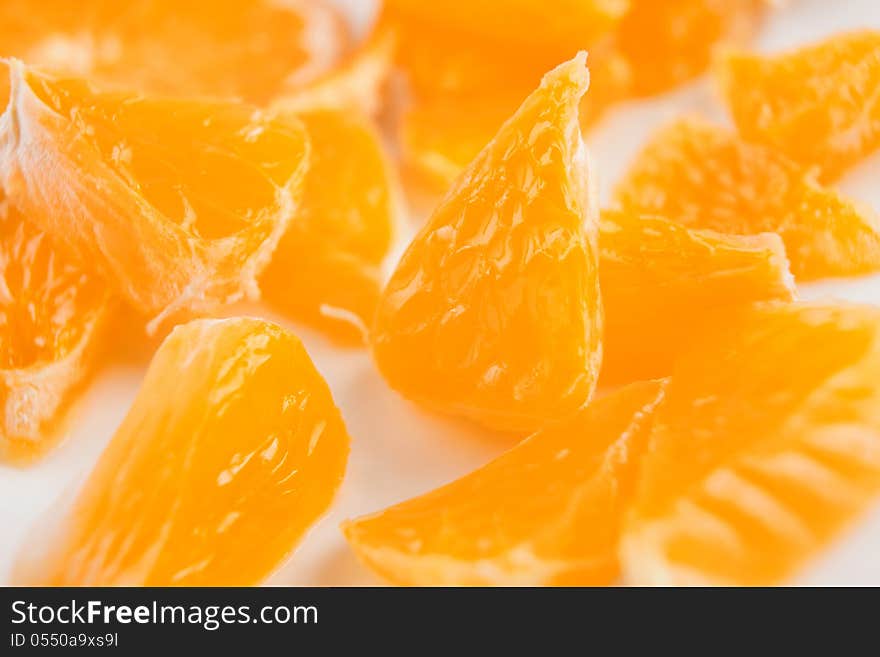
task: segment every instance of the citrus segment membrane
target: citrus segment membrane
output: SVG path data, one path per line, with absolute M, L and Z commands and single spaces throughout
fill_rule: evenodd
M 795 295 L 795 287 L 782 241 L 778 235 L 770 233 L 742 236 L 692 229 L 659 216 L 631 214 L 606 209 L 602 214 L 600 229 L 600 280 L 605 310 L 604 354 L 601 379 L 604 384 L 616 384 L 671 375 L 675 359 L 689 348 L 708 320 L 717 321 L 720 314 L 735 310 L 739 305 L 772 300 L 791 301 Z
M 253 585 L 261 582 L 278 567 L 331 502 L 343 476 L 349 449 L 349 437 L 329 390 L 297 338 L 279 326 L 258 320 L 237 318 L 222 320 L 198 320 L 175 328 L 156 353 L 132 407 L 66 513 L 51 524 L 20 553 L 14 574 L 15 582 L 39 585 L 110 585 L 184 586 Z
M 663 383 L 647 382 L 632 385 L 590 404 L 570 418 L 543 429 L 487 465 L 450 484 L 377 513 L 345 523 L 342 529 L 357 555 L 370 568 L 395 584 L 460 586 L 465 585 L 606 585 L 614 582 L 618 576 L 617 547 L 621 520 L 634 488 L 640 455 L 647 439 L 652 415 L 663 396 Z
M 644 147 L 617 188 L 616 199 L 622 208 L 630 212 L 662 215 L 690 227 L 747 235 L 765 232 L 778 232 L 784 241 L 793 272 L 801 280 L 868 273 L 880 269 L 880 222 L 870 209 L 862 208 L 833 190 L 819 185 L 812 173 L 772 148 L 744 140 L 735 134 L 698 118 L 684 118 L 658 131 Z
M 643 462 L 638 492 L 625 526 L 621 552 L 627 582 L 634 584 L 702 584 L 757 585 L 775 584 L 799 572 L 821 550 L 840 538 L 844 530 L 880 497 L 880 342 L 880 309 L 869 307 L 812 304 L 771 304 L 745 310 L 736 318 L 726 318 L 677 363 L 663 406 L 658 410 Z
M 588 85 L 585 53 L 552 71 L 459 178 L 406 251 L 382 295 L 372 330 L 373 357 L 390 385 L 406 397 L 450 413 L 463 415 L 495 428 L 517 431 L 535 430 L 547 422 L 571 414 L 592 396 L 601 357 L 601 305 L 598 286 L 596 231 L 598 220 L 591 176 L 578 122 L 578 105 Z
M 252 107 L 234 102 L 151 98 L 136 94 L 100 91 L 84 80 L 60 79 L 31 69 L 12 59 L 2 66 L 11 81 L 10 101 L 0 121 L 0 179 L 12 203 L 81 262 L 106 278 L 125 301 L 161 321 L 171 315 L 206 312 L 243 297 L 257 297 L 256 276 L 266 263 L 296 209 L 308 158 L 308 138 L 300 121 L 290 117 L 267 118 Z

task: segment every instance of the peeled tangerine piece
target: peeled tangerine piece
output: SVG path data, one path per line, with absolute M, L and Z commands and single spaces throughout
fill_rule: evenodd
M 343 530 L 351 546 L 366 565 L 393 583 L 404 585 L 605 585 L 614 583 L 619 573 L 617 552 L 620 524 L 635 487 L 639 460 L 648 437 L 652 414 L 663 398 L 664 383 L 642 382 L 622 389 L 587 406 L 568 419 L 539 431 L 489 464 L 448 485 L 375 514 L 343 524 Z
M 262 105 L 284 89 L 303 85 L 319 76 L 340 61 L 349 46 L 350 36 L 341 15 L 322 0 L 225 0 L 219 3 L 212 0 L 129 0 L 123 3 L 110 0 L 39 0 L 4 0 L 0 5 L 0 55 L 20 58 L 29 64 L 66 74 L 154 94 L 239 98 Z
M 294 213 L 307 166 L 308 146 L 306 131 L 297 119 L 288 117 L 267 118 L 248 105 L 222 101 L 165 99 L 96 90 L 87 81 L 55 78 L 10 59 L 0 66 L 8 75 L 11 88 L 8 107 L 0 118 L 0 181 L 10 199 L 28 218 L 113 284 L 117 293 L 142 312 L 161 319 L 180 313 L 207 312 L 224 303 L 259 294 L 255 282 Z
M 237 318 L 221 320 L 198 320 L 176 327 L 157 351 L 131 409 L 63 518 L 20 553 L 13 576 L 17 583 L 36 585 L 252 585 L 261 582 L 283 562 L 316 519 L 327 510 L 342 480 L 349 450 L 349 437 L 328 388 L 296 336 L 276 325 L 254 319 Z
M 587 156 L 578 125 L 578 105 L 589 84 L 584 52 L 547 74 L 540 85 L 459 178 L 404 254 L 381 298 L 372 331 L 374 358 L 389 383 L 404 396 L 442 411 L 462 415 L 494 428 L 528 432 L 572 413 L 589 399 L 594 389 L 601 358 L 601 307 L 598 280 L 596 235 L 598 220 Z
M 91 372 L 110 304 L 106 285 L 70 262 L 56 249 L 47 235 L 29 224 L 17 211 L 7 206 L 3 209 L 0 221 L 0 460 L 29 461 L 45 452 L 60 437 L 59 426 L 66 410 Z
M 298 114 L 308 131 L 312 148 L 309 169 L 299 210 L 260 279 L 261 290 L 269 303 L 292 318 L 311 323 L 339 340 L 362 342 L 368 332 L 380 293 L 379 266 L 389 249 L 399 201 L 398 182 L 378 135 L 369 120 L 347 110 L 317 109 Z
M 795 295 L 795 287 L 782 241 L 777 234 L 765 233 L 750 236 L 728 235 L 706 230 L 694 230 L 659 216 L 630 214 L 616 211 L 603 211 L 600 229 L 600 280 L 605 313 L 604 351 L 601 380 L 605 384 L 616 384 L 670 375 L 676 358 L 690 347 L 708 321 L 722 313 L 733 312 L 742 304 L 774 300 L 791 301 Z
M 786 580 L 832 543 L 880 496 L 880 310 L 870 307 L 811 304 L 779 304 L 750 309 L 705 337 L 676 367 L 663 406 L 658 410 L 643 463 L 639 489 L 624 528 L 621 552 L 626 581 L 636 584 L 697 584 L 766 585 Z
M 626 211 L 662 215 L 688 226 L 736 234 L 779 233 L 783 239 L 794 275 L 803 280 L 866 273 L 880 269 L 880 224 L 872 211 L 861 208 L 835 191 L 819 185 L 811 173 L 772 148 L 745 141 L 733 133 L 698 119 L 682 119 L 659 131 L 643 149 L 616 191 L 616 199 Z
M 775 146 L 801 165 L 818 168 L 822 179 L 835 179 L 848 168 L 880 147 L 880 31 L 866 30 L 834 36 L 820 43 L 772 57 L 743 53 L 731 54 L 721 63 L 720 76 L 727 102 L 740 133 L 747 138 Z

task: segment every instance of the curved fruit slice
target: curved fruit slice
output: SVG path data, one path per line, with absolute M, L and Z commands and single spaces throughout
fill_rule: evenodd
M 489 464 L 448 485 L 375 514 L 343 524 L 343 531 L 356 553 L 372 569 L 394 583 L 405 585 L 604 585 L 613 583 L 618 574 L 617 547 L 622 516 L 634 489 L 639 460 L 650 430 L 651 415 L 663 397 L 663 385 L 655 381 L 633 385 L 596 401 L 564 421 L 541 430 Z
M 804 166 L 818 167 L 823 179 L 834 179 L 850 166 L 880 147 L 880 31 L 865 31 L 835 36 L 824 42 L 774 57 L 746 54 L 732 54 L 723 61 L 720 75 L 727 102 L 740 133 L 747 138 L 773 145 Z
M 312 154 L 300 208 L 260 279 L 260 286 L 267 301 L 293 318 L 309 322 L 344 340 L 363 341 L 374 313 L 380 290 L 378 268 L 389 249 L 398 206 L 398 186 L 393 169 L 385 154 L 379 137 L 367 119 L 351 114 L 346 110 L 316 110 L 299 114 L 309 133 Z
M 707 318 L 756 301 L 793 300 L 795 289 L 782 242 L 778 235 L 767 233 L 750 236 L 727 235 L 706 230 L 693 230 L 660 217 L 604 211 L 600 227 L 600 280 L 605 311 L 604 353 L 601 377 L 604 384 L 615 384 L 670 375 L 675 359 L 694 342 Z
M 630 95 L 641 96 L 655 94 L 672 88 L 685 82 L 707 70 L 717 49 L 723 46 L 745 42 L 753 35 L 763 15 L 767 0 L 663 0 L 632 0 L 630 9 L 620 23 L 615 40 L 616 48 L 631 68 Z
M 270 111 L 283 112 L 309 111 L 316 109 L 347 109 L 370 116 L 377 116 L 383 107 L 383 97 L 391 72 L 395 47 L 395 34 L 390 28 L 380 27 L 368 38 L 362 46 L 352 53 L 339 65 L 305 85 L 297 85 L 294 89 L 282 92 L 272 103 Z
M 130 0 L 122 3 L 104 0 L 81 0 L 73 5 L 66 0 L 42 0 L 37 3 L 12 0 L 0 4 L 0 23 L 3 35 L 0 55 L 20 58 L 28 64 L 107 84 L 157 94 L 243 98 L 250 102 L 264 104 L 285 87 L 307 83 L 337 63 L 349 45 L 349 34 L 341 17 L 325 3 L 315 0 L 226 0 L 221 3 L 198 0 L 181 3 L 174 0 Z
M 573 52 L 590 45 L 613 29 L 628 8 L 629 0 L 557 0 L 550 11 L 543 2 L 535 0 L 499 0 L 479 2 L 456 0 L 439 3 L 424 2 L 420 0 L 389 0 L 386 4 L 390 9 L 410 18 L 415 18 L 438 27 L 459 30 L 476 38 L 484 37 L 510 41 L 515 45 L 540 46 L 553 45 L 563 52 Z M 455 44 L 447 44 L 451 50 Z
M 810 173 L 773 149 L 744 141 L 732 133 L 696 119 L 684 119 L 659 131 L 640 154 L 616 192 L 617 200 L 629 212 L 659 214 L 689 226 L 737 234 L 778 232 L 784 241 L 793 271 L 798 278 L 813 279 L 825 276 L 850 275 L 874 271 L 880 268 L 880 224 L 873 214 L 860 208 L 834 191 L 820 186 Z
M 35 223 L 117 287 L 119 294 L 144 313 L 163 316 L 184 312 L 202 312 L 246 295 L 258 296 L 254 278 L 264 266 L 294 212 L 307 163 L 308 141 L 300 121 L 290 118 L 265 118 L 250 106 L 224 102 L 153 99 L 134 94 L 101 92 L 82 81 L 56 78 L 31 70 L 14 60 L 3 65 L 11 84 L 11 102 L 0 119 L 0 180 L 12 202 Z
M 587 156 L 578 125 L 578 105 L 589 83 L 583 53 L 552 71 L 461 176 L 406 251 L 383 294 L 373 327 L 373 349 L 376 362 L 391 386 L 409 398 L 498 428 L 521 431 L 532 430 L 577 410 L 593 393 L 601 355 L 601 306 L 598 283 L 596 233 L 598 221 Z
M 306 531 L 329 506 L 344 475 L 350 440 L 329 390 L 297 338 L 277 325 L 257 320 L 236 318 L 224 320 L 198 320 L 175 328 L 156 353 L 136 400 L 55 533 L 36 550 L 23 551 L 15 570 L 16 582 L 46 585 L 249 585 L 261 582 L 286 558 Z
M 639 584 L 772 584 L 792 575 L 880 497 L 880 310 L 868 306 L 779 305 L 750 310 L 711 334 L 677 364 L 665 402 L 656 415 L 638 492 L 622 538 L 622 562 L 629 582 Z
M 105 284 L 72 264 L 61 255 L 44 233 L 31 226 L 13 208 L 4 208 L 0 224 L 0 372 L 0 460 L 28 461 L 46 451 L 55 438 L 60 419 L 78 388 L 90 374 L 102 329 L 106 321 L 110 302 Z

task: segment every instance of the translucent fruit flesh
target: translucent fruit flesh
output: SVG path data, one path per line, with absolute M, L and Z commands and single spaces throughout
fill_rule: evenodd
M 157 352 L 133 406 L 64 517 L 21 554 L 14 575 L 17 583 L 48 585 L 252 585 L 263 581 L 292 551 L 305 532 L 329 506 L 344 474 L 350 441 L 329 390 L 298 340 L 283 328 L 256 319 L 196 320 L 175 328 Z
M 675 359 L 689 348 L 707 321 L 718 321 L 718 315 L 757 301 L 792 300 L 796 293 L 782 242 L 778 235 L 767 233 L 750 236 L 727 235 L 706 230 L 694 230 L 661 217 L 604 210 L 600 227 L 600 280 L 605 311 L 605 327 L 601 379 L 604 384 L 616 384 L 671 375 Z
M 91 372 L 110 304 L 108 292 L 103 282 L 89 275 L 63 257 L 45 234 L 25 221 L 17 211 L 6 206 L 0 220 L 0 373 L 0 460 L 25 461 L 41 455 L 56 441 L 61 417 L 80 386 Z
M 613 583 L 618 576 L 617 545 L 622 517 L 634 489 L 639 461 L 648 435 L 652 413 L 663 397 L 663 384 L 656 382 L 638 383 L 591 403 L 570 418 L 541 430 L 489 464 L 448 485 L 375 514 L 347 523 L 342 527 L 350 544 L 365 564 L 393 583 L 408 585 L 602 585 Z
M 799 571 L 821 548 L 826 547 L 880 496 L 880 397 L 876 384 L 880 370 L 880 314 L 877 308 L 812 304 L 771 304 L 747 310 L 731 321 L 729 317 L 678 362 L 668 387 L 666 401 L 656 414 L 637 493 L 622 538 L 622 559 L 628 582 L 635 584 L 708 584 L 753 585 L 775 584 Z
M 601 307 L 598 284 L 596 235 L 598 220 L 586 154 L 578 124 L 578 105 L 589 83 L 583 54 L 548 73 L 539 87 L 464 172 L 408 248 L 382 295 L 372 330 L 373 357 L 390 385 L 403 395 L 446 412 L 464 415 L 490 426 L 515 431 L 535 430 L 546 422 L 572 413 L 591 397 L 601 357 Z
M 659 131 L 642 150 L 616 192 L 617 201 L 628 212 L 662 215 L 688 226 L 735 234 L 779 233 L 785 244 L 794 274 L 802 280 L 866 273 L 880 269 L 880 223 L 870 211 L 862 209 L 836 192 L 817 184 L 812 174 L 773 149 L 745 141 L 732 133 L 697 119 L 683 119 Z
M 362 341 L 368 331 L 380 292 L 378 269 L 390 246 L 397 207 L 397 182 L 378 135 L 367 119 L 345 110 L 316 110 L 299 114 L 310 136 L 311 157 L 300 208 L 260 279 L 261 290 L 269 303 L 291 317 L 311 323 L 340 339 Z
M 13 60 L 2 66 L 11 84 L 11 100 L 0 121 L 0 178 L 12 203 L 63 246 L 113 284 L 119 295 L 145 314 L 164 317 L 179 313 L 206 312 L 225 302 L 259 294 L 254 282 L 294 213 L 308 159 L 307 134 L 298 119 L 265 117 L 249 106 L 231 102 L 149 98 L 142 95 L 99 91 L 82 80 L 59 79 L 26 68 Z
M 848 168 L 880 147 L 880 31 L 866 31 L 837 35 L 824 42 L 772 57 L 748 54 L 732 54 L 723 61 L 720 74 L 727 102 L 740 133 L 747 138 L 770 144 L 804 166 L 818 168 L 823 179 L 835 179 Z
M 18 57 L 29 64 L 64 74 L 96 80 L 106 85 L 159 94 L 237 98 L 264 105 L 282 90 L 309 82 L 337 63 L 348 48 L 349 34 L 341 17 L 324 2 L 313 0 L 285 0 L 281 3 L 262 0 L 187 1 L 182 3 L 175 0 L 81 0 L 75 4 L 65 0 L 41 0 L 37 3 L 11 0 L 0 4 L 0 23 L 3 34 L 0 56 Z

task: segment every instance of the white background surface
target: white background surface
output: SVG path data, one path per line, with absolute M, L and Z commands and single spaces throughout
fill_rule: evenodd
M 395 396 L 376 373 L 366 351 L 335 349 L 314 332 L 294 326 L 332 389 L 345 418 L 353 442 L 347 477 L 334 508 L 312 531 L 289 562 L 269 581 L 277 585 L 352 585 L 380 583 L 356 562 L 338 530 L 339 521 L 375 510 L 431 489 L 479 466 L 511 444 L 510 438 L 489 434 L 464 423 L 425 412 Z M 124 415 L 137 390 L 144 363 L 119 364 L 100 376 L 79 406 L 67 441 L 40 464 L 26 469 L 0 468 L 0 583 L 6 582 L 13 557 L 22 544 L 25 533 L 41 514 L 52 514 L 62 494 L 87 474 Z M 588 139 L 604 200 L 643 140 L 658 126 L 685 112 L 699 112 L 726 122 L 709 81 L 704 80 L 660 98 L 617 108 Z M 846 29 L 866 27 L 880 28 L 880 3 L 876 0 L 795 0 L 771 17 L 755 46 L 766 53 L 801 44 Z M 880 504 L 864 521 L 808 569 L 795 583 L 813 584 L 880 585 Z M 880 275 L 866 279 L 830 282 L 801 289 L 802 297 L 847 299 L 880 305 Z M 880 155 L 855 168 L 840 184 L 842 190 L 880 210 Z M 369 17 L 372 3 L 364 0 L 336 0 L 362 21 Z M 398 254 L 412 231 L 412 224 L 401 229 Z

